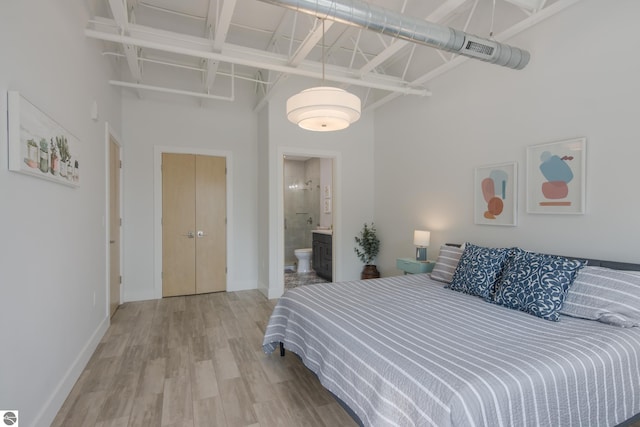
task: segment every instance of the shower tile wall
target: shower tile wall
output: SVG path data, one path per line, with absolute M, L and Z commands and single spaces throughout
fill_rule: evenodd
M 305 193 L 306 201 L 309 210 L 312 214 L 313 222 L 308 228 L 309 231 L 308 236 L 309 245 L 304 247 L 311 247 L 312 236 L 310 231 L 316 228 L 320 225 L 320 178 L 320 159 L 316 158 L 312 158 L 305 162 L 305 182 L 310 182 L 308 189 Z
M 303 161 L 284 159 L 284 186 L 285 248 L 285 266 L 293 265 L 296 261 L 294 250 L 300 248 L 312 248 L 312 230 L 318 226 L 320 213 L 320 163 L 319 159 L 315 158 Z M 308 222 L 311 217 L 311 223 Z

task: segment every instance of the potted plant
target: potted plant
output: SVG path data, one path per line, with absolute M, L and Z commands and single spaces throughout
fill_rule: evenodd
M 59 137 L 57 135 L 55 138 L 57 147 L 59 152 L 60 160 L 60 168 L 59 175 L 66 178 L 68 170 L 68 163 L 70 159 L 70 155 L 68 142 L 66 137 L 63 135 Z
M 39 167 L 39 148 L 37 143 L 33 139 L 29 139 L 27 142 L 28 155 L 26 159 L 26 162 L 29 167 L 34 168 Z
M 53 143 L 53 138 L 51 138 L 51 145 L 50 166 L 50 171 L 52 175 L 57 176 L 59 171 L 59 155 L 58 157 L 56 146 L 54 142 Z
M 361 279 L 379 278 L 380 274 L 375 264 L 373 264 L 374 261 L 379 252 L 380 242 L 376 234 L 376 229 L 373 222 L 370 226 L 365 223 L 359 235 L 354 238 L 358 246 L 353 249 L 359 258 L 365 265 L 361 275 Z
M 49 147 L 47 142 L 45 139 L 41 139 L 40 144 L 40 158 L 39 169 L 44 173 L 45 173 L 49 172 Z

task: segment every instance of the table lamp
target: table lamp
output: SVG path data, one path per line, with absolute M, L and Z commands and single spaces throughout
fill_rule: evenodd
M 416 251 L 416 261 L 427 261 L 427 248 L 430 242 L 430 232 L 421 230 L 414 230 L 414 244 L 417 248 Z

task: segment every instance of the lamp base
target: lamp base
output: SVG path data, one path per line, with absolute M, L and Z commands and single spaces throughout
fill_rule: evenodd
M 416 260 L 419 261 L 427 261 L 427 248 L 425 247 L 417 247 L 416 250 Z

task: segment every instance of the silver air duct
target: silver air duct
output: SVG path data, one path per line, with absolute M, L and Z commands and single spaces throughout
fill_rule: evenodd
M 381 33 L 393 37 L 429 46 L 446 51 L 519 70 L 526 66 L 530 58 L 529 52 L 521 49 L 465 33 L 465 32 L 405 15 L 357 0 L 260 0 L 266 3 L 270 3 L 315 16 L 321 19 L 327 19 L 353 26 Z

